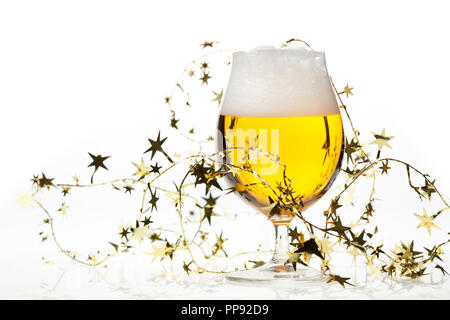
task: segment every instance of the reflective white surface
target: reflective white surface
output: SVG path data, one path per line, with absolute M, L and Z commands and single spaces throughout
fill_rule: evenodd
M 169 269 L 140 278 L 130 279 L 130 274 L 125 275 L 126 268 L 109 271 L 103 268 L 92 268 L 81 266 L 75 266 L 70 263 L 64 268 L 46 265 L 32 274 L 24 274 L 19 282 L 15 279 L 10 279 L 2 283 L 0 290 L 0 298 L 7 299 L 159 299 L 313 299 L 450 299 L 450 283 L 448 278 L 442 278 L 439 274 L 421 279 L 394 280 L 368 276 L 364 268 L 354 269 L 354 276 L 352 282 L 356 285 L 343 288 L 338 283 L 328 283 L 324 280 L 316 281 L 293 282 L 291 286 L 285 284 L 279 287 L 274 285 L 238 285 L 225 282 L 223 275 L 203 274 L 186 274 L 173 272 Z

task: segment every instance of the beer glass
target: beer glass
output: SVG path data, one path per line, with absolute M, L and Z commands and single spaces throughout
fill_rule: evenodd
M 305 269 L 294 270 L 291 264 L 287 264 L 289 250 L 288 227 L 295 214 L 285 209 L 276 211 L 277 200 L 288 202 L 300 212 L 305 210 L 320 198 L 329 188 L 335 179 L 340 168 L 343 151 L 344 136 L 342 120 L 327 70 L 324 53 L 301 48 L 279 49 L 265 46 L 246 51 L 238 51 L 233 54 L 231 72 L 222 102 L 219 123 L 219 150 L 224 152 L 224 161 L 232 173 L 227 176 L 234 189 L 236 194 L 262 213 L 268 216 L 275 228 L 275 250 L 272 259 L 262 267 L 229 275 L 226 279 L 236 281 L 251 281 L 304 280 Z

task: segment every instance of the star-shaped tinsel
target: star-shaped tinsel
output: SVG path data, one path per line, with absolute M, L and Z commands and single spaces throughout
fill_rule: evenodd
M 202 84 L 204 84 L 208 85 L 208 80 L 212 77 L 208 74 L 210 73 L 204 72 L 203 71 L 203 76 L 200 78 L 199 78 L 202 82 Z
M 386 160 L 382 162 L 382 166 L 379 168 L 382 170 L 381 174 L 385 173 L 388 174 L 388 169 L 392 168 L 388 166 L 388 160 Z
M 155 165 L 150 165 L 151 169 L 150 173 L 155 173 L 159 174 L 160 172 L 160 168 L 161 170 L 162 166 L 158 166 L 158 162 L 156 162 Z
M 66 196 L 68 193 L 70 189 L 70 188 L 66 186 L 62 186 L 62 192 L 63 196 Z
M 425 186 L 424 186 L 420 188 L 427 196 L 430 201 L 431 199 L 431 195 L 436 192 L 434 185 L 435 180 L 431 183 L 428 182 L 428 180 L 425 180 Z
M 268 199 L 270 204 L 267 206 L 261 207 L 261 210 L 270 212 L 269 213 L 268 216 L 269 219 L 274 216 L 276 215 L 280 216 L 282 213 L 282 207 L 279 201 L 274 201 L 269 195 Z
M 213 164 L 208 165 L 203 158 L 202 160 L 190 166 L 190 171 L 191 175 L 195 177 L 195 187 L 199 184 L 205 184 L 205 195 L 209 192 L 211 187 L 213 186 L 222 191 L 222 188 L 218 182 L 217 179 L 227 174 L 227 171 L 216 171 Z
M 349 241 L 348 240 L 348 245 L 352 245 L 359 249 L 360 251 L 365 252 L 364 245 L 367 241 L 365 239 L 364 241 L 365 231 L 364 229 L 357 237 L 350 229 L 349 231 L 350 233 L 352 238 L 351 242 Z
M 177 124 L 179 120 L 180 119 L 176 119 L 175 117 L 172 117 L 171 120 L 170 126 L 173 128 L 178 129 L 178 125 Z
M 131 195 L 131 191 L 135 189 L 131 186 L 133 185 L 127 184 L 126 185 L 122 187 L 125 189 L 124 193 L 130 193 Z
M 157 210 L 157 206 L 156 204 L 159 199 L 160 198 L 156 197 L 156 189 L 155 189 L 154 193 L 150 187 L 149 189 L 151 196 L 151 200 L 149 202 L 151 205 L 151 211 L 155 210 L 153 209 Z
M 356 139 L 352 139 L 349 143 L 346 138 L 346 141 L 344 151 L 346 153 L 347 157 L 347 161 L 350 160 L 353 162 L 352 154 L 360 149 L 361 147 L 357 141 Z
M 394 138 L 393 136 L 386 136 L 385 131 L 384 127 L 382 131 L 379 135 L 373 132 L 372 133 L 376 139 L 369 144 L 376 144 L 378 147 L 379 152 L 384 146 L 390 148 L 392 148 L 388 141 Z
M 145 165 L 144 160 L 142 157 L 141 160 L 140 164 L 132 163 L 136 168 L 138 170 L 132 175 L 136 175 L 139 176 L 139 180 L 146 178 L 144 177 L 148 175 L 150 168 L 150 167 Z
M 42 187 L 47 187 L 49 190 L 51 186 L 54 186 L 53 182 L 54 178 L 47 178 L 43 172 L 41 178 L 39 178 L 39 187 L 44 188 Z
M 18 198 L 16 201 L 21 205 L 22 209 L 28 206 L 33 207 L 33 204 L 34 198 L 30 192 L 27 192 L 23 195 L 17 194 Z
M 202 197 L 206 202 L 206 205 L 210 207 L 214 207 L 216 204 L 218 198 L 219 200 L 219 197 L 213 197 L 211 192 L 210 194 L 209 192 L 209 196 L 208 198 Z
M 144 220 L 141 221 L 144 226 L 147 226 L 151 223 L 153 223 L 150 218 L 151 217 L 145 217 Z
M 330 274 L 327 282 L 329 283 L 334 281 L 339 283 L 342 287 L 345 287 L 345 283 L 346 284 L 353 286 L 354 285 L 350 283 L 346 280 L 348 280 L 351 278 L 347 278 L 332 274 Z
M 223 94 L 223 89 L 222 89 L 218 92 L 213 91 L 213 92 L 215 96 L 215 98 L 210 101 L 216 101 L 219 106 L 222 100 Z
M 223 247 L 223 243 L 228 239 L 223 238 L 223 232 L 221 232 L 220 236 L 215 235 L 217 239 L 215 244 L 214 247 L 213 253 L 215 254 L 219 251 L 222 251 L 225 255 L 227 258 L 228 256 Z
M 100 155 L 98 155 L 96 156 L 90 153 L 88 153 L 92 159 L 92 162 L 87 166 L 90 167 L 94 166 L 94 171 L 91 177 L 91 184 L 93 183 L 93 179 L 94 175 L 96 172 L 100 167 L 106 169 L 104 170 L 108 170 L 109 169 L 105 166 L 104 161 L 109 158 L 111 157 L 109 156 L 104 157 Z
M 39 181 L 40 179 L 38 175 L 36 176 L 37 175 L 33 175 L 33 178 L 31 180 L 34 186 L 34 184 L 35 184 L 39 185 Z
M 147 230 L 148 229 L 147 226 L 141 226 L 137 225 L 135 229 L 134 227 L 132 230 L 132 237 L 138 240 L 140 244 L 141 242 L 142 244 L 143 239 L 148 237 Z
M 346 231 L 350 229 L 350 228 L 343 225 L 342 224 L 340 217 L 339 216 L 336 220 L 329 222 L 334 225 L 333 226 L 332 228 L 328 228 L 327 231 L 332 231 L 336 232 L 339 236 L 345 238 L 343 239 L 347 239 L 346 232 Z
M 121 238 L 125 238 L 127 242 L 128 240 L 128 234 L 131 232 L 127 226 L 127 228 L 123 227 L 121 228 L 121 232 L 119 233 L 121 237 Z
M 413 214 L 420 220 L 420 224 L 416 227 L 418 228 L 425 227 L 427 230 L 430 236 L 431 236 L 431 228 L 433 227 L 437 229 L 440 229 L 437 225 L 433 223 L 434 217 L 435 216 L 428 216 L 425 208 L 423 208 L 423 215 L 421 216 L 417 214 Z
M 24 207 L 36 203 L 45 212 L 44 227 L 53 229 L 53 215 L 59 218 L 58 212 L 65 214 L 68 207 L 63 200 L 68 200 L 68 194 L 82 188 L 108 185 L 115 189 L 127 193 L 137 192 L 138 186 L 147 184 L 148 188 L 144 190 L 135 226 L 127 223 L 118 230 L 120 239 L 112 243 L 115 253 L 107 254 L 92 250 L 87 259 L 78 257 L 75 252 L 60 248 L 67 255 L 77 261 L 91 265 L 98 265 L 113 255 L 133 251 L 129 241 L 151 241 L 154 250 L 149 253 L 154 261 L 170 257 L 194 244 L 205 254 L 206 259 L 221 255 L 220 250 L 226 256 L 223 233 L 215 234 L 203 220 L 207 219 L 210 225 L 217 208 L 217 199 L 221 196 L 221 178 L 226 175 L 234 184 L 222 193 L 237 192 L 248 199 L 248 193 L 258 192 L 260 187 L 272 190 L 274 194 L 259 209 L 266 210 L 269 217 L 286 212 L 302 213 L 304 197 L 297 193 L 290 178 L 283 176 L 283 180 L 259 179 L 259 169 L 253 168 L 250 160 L 259 156 L 262 150 L 257 137 L 254 142 L 246 141 L 244 163 L 241 167 L 227 163 L 226 151 L 208 155 L 205 148 L 199 148 L 199 153 L 192 152 L 189 158 L 173 152 L 174 163 L 162 147 L 167 139 L 158 133 L 156 140 L 148 139 L 150 146 L 143 154 L 151 152 L 148 158 L 142 157 L 140 163 L 133 163 L 136 171 L 130 177 L 93 184 L 93 178 L 99 168 L 108 169 L 105 163 L 109 157 L 89 153 L 92 160 L 88 167 L 93 167 L 90 185 L 80 184 L 77 176 L 73 176 L 74 184 L 53 184 L 53 178 L 33 174 L 31 191 L 19 196 L 18 202 Z M 390 276 L 397 275 L 416 278 L 426 274 L 434 267 L 446 275 L 446 270 L 435 262 L 442 261 L 443 247 L 450 239 L 420 251 L 414 250 L 414 242 L 408 245 L 402 244 L 388 255 L 387 251 L 374 235 L 377 231 L 376 226 L 373 233 L 364 228 L 374 211 L 373 204 L 376 198 L 375 183 L 364 211 L 357 221 L 346 227 L 340 220 L 346 213 L 341 205 L 356 205 L 354 194 L 359 185 L 353 182 L 360 177 L 374 178 L 378 175 L 391 173 L 391 165 L 406 167 L 410 187 L 419 195 L 420 199 L 440 198 L 445 206 L 430 217 L 423 208 L 423 215 L 413 214 L 421 221 L 417 228 L 425 228 L 430 236 L 432 228 L 440 228 L 434 223 L 439 214 L 449 209 L 449 205 L 434 185 L 435 181 L 406 162 L 395 159 L 379 159 L 380 152 L 384 147 L 391 148 L 390 140 L 395 137 L 387 136 L 384 128 L 379 134 L 373 133 L 376 139 L 370 143 L 375 144 L 379 150 L 375 161 L 366 150 L 366 144 L 360 143 L 360 132 L 355 128 L 348 114 L 348 110 L 341 98 L 353 95 L 353 88 L 347 84 L 341 93 L 332 85 L 340 101 L 340 107 L 349 120 L 351 140 L 345 139 L 344 151 L 347 159 L 343 186 L 324 213 L 325 226 L 320 227 L 310 223 L 303 216 L 310 239 L 305 241 L 304 236 L 297 228 L 289 229 L 290 243 L 295 249 L 288 253 L 288 260 L 276 271 L 286 271 L 290 262 L 295 269 L 298 264 L 307 266 L 314 255 L 321 258 L 321 269 L 328 278 L 328 282 L 336 282 L 343 286 L 349 283 L 347 278 L 331 273 L 331 256 L 336 244 L 346 246 L 345 250 L 356 260 L 358 256 L 363 257 L 371 275 L 378 274 L 380 270 Z M 181 108 L 194 104 L 190 86 L 205 87 L 206 97 L 214 107 L 221 104 L 225 91 L 221 88 L 212 89 L 210 82 L 213 64 L 206 60 L 213 52 L 207 52 L 190 62 L 169 95 L 163 100 L 171 116 L 165 125 L 179 131 L 192 142 L 201 131 L 184 121 L 174 104 L 180 102 Z M 158 203 L 157 191 L 166 198 L 173 199 L 182 224 L 198 223 L 197 228 L 193 227 L 195 242 L 185 236 L 182 228 L 167 229 L 158 223 L 150 232 L 151 219 Z M 178 186 L 175 182 L 176 192 L 166 188 L 168 172 L 174 167 L 180 168 L 179 162 L 184 164 L 188 161 L 195 161 L 183 179 L 170 179 L 174 181 L 181 181 Z M 191 260 L 181 259 L 183 270 L 188 274 L 195 272 L 207 272 L 196 259 L 196 255 L 191 255 Z M 46 188 L 50 191 L 54 191 L 59 200 L 50 208 L 44 207 L 44 197 L 33 197 Z M 158 164 L 146 166 L 159 151 L 172 163 L 162 170 Z M 42 242 L 52 238 L 58 243 L 55 235 L 47 231 L 38 233 Z M 245 171 L 256 178 L 257 182 L 236 179 Z M 416 179 L 410 175 L 410 169 L 424 179 L 424 186 L 416 185 Z M 195 195 L 197 184 L 205 184 L 205 195 Z M 327 156 L 331 156 L 330 142 L 328 134 L 322 148 L 327 150 Z M 226 129 L 235 129 L 239 119 L 233 116 Z M 215 47 L 216 41 L 204 41 L 201 45 L 203 49 Z M 279 155 L 268 153 L 273 162 L 282 165 Z M 256 267 L 264 265 L 264 261 L 250 261 Z M 288 43 L 302 40 L 290 39 L 282 47 L 287 47 Z M 166 234 L 171 237 L 172 244 L 166 239 Z M 232 56 L 227 54 L 228 65 Z M 215 140 L 211 135 L 206 141 Z M 153 172 L 152 178 L 146 176 Z M 377 184 L 377 190 L 383 186 Z
M 300 253 L 305 252 L 309 254 L 313 254 L 321 258 L 321 259 L 325 259 L 324 258 L 322 254 L 319 250 L 319 248 L 316 242 L 313 238 L 311 238 L 303 243 L 295 252 L 296 253 Z
M 166 256 L 166 252 L 167 248 L 165 243 L 162 247 L 158 247 L 152 244 L 153 251 L 151 252 L 145 252 L 148 254 L 152 256 L 153 257 L 152 262 L 152 264 L 155 260 L 164 258 Z
M 351 89 L 347 83 L 346 85 L 343 92 L 340 92 L 342 93 L 340 94 L 345 93 L 347 98 L 348 98 L 348 95 L 353 95 L 352 91 L 353 89 L 352 87 Z
M 291 242 L 297 241 L 298 243 L 302 243 L 303 234 L 302 233 L 297 231 L 297 226 L 293 229 L 289 228 L 289 230 L 288 234 L 291 239 Z M 304 243 L 304 238 L 303 241 Z
M 144 153 L 144 154 L 150 151 L 152 152 L 151 154 L 151 158 L 152 160 L 156 152 L 160 152 L 164 154 L 167 159 L 172 163 L 173 163 L 173 161 L 162 148 L 163 143 L 166 141 L 167 137 L 161 140 L 160 135 L 160 131 L 156 140 L 153 140 L 149 138 L 148 139 L 151 145 Z
M 192 262 L 192 261 L 187 264 L 185 263 L 187 262 L 183 262 L 183 269 L 188 275 L 191 270 L 190 268 L 189 268 L 192 263 Z
M 215 42 L 213 41 L 205 41 L 201 44 L 202 48 L 203 49 L 204 49 L 208 47 L 213 47 L 213 46 Z
M 343 206 L 339 204 L 339 197 L 332 199 L 330 206 L 330 214 L 332 215 L 336 215 L 336 210 L 341 207 Z

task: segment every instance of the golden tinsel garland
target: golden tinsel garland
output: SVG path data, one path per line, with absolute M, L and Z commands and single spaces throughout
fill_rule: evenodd
M 188 250 L 190 261 L 182 262 L 184 271 L 225 273 L 229 271 L 210 270 L 198 262 L 192 248 L 199 248 L 205 258 L 228 255 L 224 248 L 225 237 L 223 232 L 216 236 L 212 246 L 205 241 L 212 235 L 203 228 L 211 224 L 218 199 L 224 194 L 241 191 L 250 186 L 241 186 L 223 190 L 220 181 L 225 175 L 233 175 L 238 170 L 251 172 L 258 178 L 260 183 L 272 189 L 251 167 L 238 167 L 217 162 L 217 158 L 224 155 L 220 153 L 206 155 L 202 152 L 201 145 L 210 141 L 212 137 L 199 141 L 193 138 L 194 128 L 187 131 L 180 129 L 172 99 L 177 94 L 181 94 L 186 108 L 191 106 L 191 93 L 184 88 L 184 81 L 195 81 L 206 89 L 212 76 L 207 58 L 213 55 L 233 52 L 229 50 L 215 50 L 219 42 L 207 41 L 201 44 L 203 50 L 212 50 L 191 61 L 185 68 L 168 96 L 163 99 L 171 115 L 170 127 L 200 146 L 199 152 L 183 159 L 167 153 L 163 147 L 167 138 L 162 138 L 160 132 L 155 139 L 147 139 L 151 146 L 142 153 L 151 160 L 157 154 L 162 154 L 169 164 L 160 167 L 157 163 L 146 166 L 143 157 L 139 163 L 133 163 L 137 170 L 132 176 L 94 184 L 94 177 L 97 170 L 108 170 L 105 162 L 110 156 L 89 154 L 92 161 L 88 166 L 93 168 L 90 184 L 81 184 L 75 175 L 73 183 L 55 183 L 43 173 L 32 177 L 32 192 L 19 196 L 18 200 L 23 206 L 36 203 L 45 214 L 44 223 L 50 229 L 38 233 L 43 241 L 47 241 L 50 235 L 60 251 L 74 261 L 91 266 L 98 266 L 117 254 L 133 250 L 131 239 L 145 240 L 152 242 L 154 259 L 171 259 L 178 250 Z M 375 159 L 371 159 L 363 149 L 359 140 L 360 134 L 354 126 L 342 97 L 354 94 L 348 84 L 342 91 L 337 90 L 332 82 L 340 107 L 349 123 L 352 136 L 347 135 L 345 145 L 346 167 L 340 170 L 348 176 L 344 186 L 332 200 L 324 212 L 325 222 L 323 226 L 317 226 L 306 219 L 301 213 L 302 205 L 301 200 L 295 199 L 286 179 L 277 191 L 272 190 L 277 197 L 271 207 L 271 216 L 285 209 L 293 212 L 307 227 L 309 239 L 295 229 L 289 229 L 290 242 L 293 248 L 286 263 L 307 265 L 311 256 L 318 256 L 321 260 L 321 270 L 328 282 L 337 282 L 343 286 L 350 280 L 333 273 L 328 248 L 336 243 L 343 245 L 351 255 L 365 257 L 367 266 L 390 277 L 399 276 L 417 278 L 426 274 L 433 267 L 441 270 L 444 275 L 448 272 L 436 262 L 441 260 L 442 248 L 450 239 L 418 251 L 414 246 L 414 242 L 400 244 L 395 250 L 389 252 L 383 248 L 383 244 L 370 241 L 378 231 L 377 227 L 369 230 L 369 224 L 374 213 L 375 183 L 378 174 L 389 174 L 390 164 L 395 163 L 405 168 L 409 186 L 421 200 L 431 200 L 433 193 L 442 201 L 442 208 L 429 217 L 424 208 L 423 215 L 414 214 L 420 221 L 419 228 L 424 227 L 431 235 L 431 228 L 437 227 L 436 219 L 450 207 L 429 176 L 406 162 L 395 158 L 381 158 L 383 147 L 390 147 L 389 142 L 392 137 L 386 136 L 384 129 L 380 134 L 373 133 L 376 139 L 370 143 L 378 145 L 378 152 Z M 53 212 L 49 211 L 37 197 L 44 190 L 61 192 L 65 198 L 72 188 L 89 188 L 109 185 L 119 192 L 132 193 L 138 188 L 142 190 L 142 199 L 139 213 L 133 225 L 121 228 L 118 238 L 110 242 L 112 252 L 104 253 L 97 252 L 84 258 L 62 247 L 56 235 Z M 368 227 L 355 235 L 352 228 L 343 224 L 338 213 L 342 206 L 339 202 L 342 195 L 361 177 L 372 179 L 372 188 L 365 206 L 356 224 Z M 174 200 L 174 209 L 178 215 L 180 228 L 175 241 L 169 242 L 164 234 L 168 230 L 151 227 L 153 215 L 156 211 L 160 193 Z M 186 198 L 193 200 L 200 213 L 197 230 L 190 239 L 186 234 L 183 218 L 186 214 L 183 205 Z M 180 164 L 191 164 L 179 183 L 174 185 L 173 190 L 158 186 L 158 179 Z M 184 190 L 192 185 L 196 187 L 204 185 L 209 198 L 189 194 Z M 212 91 L 213 96 L 212 103 L 220 105 L 223 89 Z M 301 43 L 311 48 L 309 44 L 299 39 L 289 39 L 280 48 L 287 47 L 294 43 Z M 423 179 L 423 185 L 414 185 L 411 177 L 414 173 Z M 68 207 L 65 200 L 57 211 L 65 214 Z M 215 189 L 222 194 L 213 198 L 210 189 Z M 265 261 L 250 261 L 256 267 L 263 265 Z M 246 262 L 242 270 L 249 269 Z M 230 65 L 228 54 L 226 64 Z M 319 241 L 318 233 L 323 235 Z

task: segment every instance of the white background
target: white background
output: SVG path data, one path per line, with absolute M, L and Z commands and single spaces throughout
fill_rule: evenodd
M 0 163 L 0 239 L 3 248 L 0 258 L 0 297 L 32 295 L 40 279 L 34 276 L 43 250 L 36 235 L 40 217 L 37 208 L 22 210 L 15 201 L 17 193 L 22 194 L 28 190 L 32 175 L 42 172 L 69 181 L 73 174 L 84 171 L 90 160 L 87 152 L 114 156 L 107 167 L 119 176 L 132 170 L 129 161 L 139 161 L 139 155 L 147 146 L 146 138 L 154 136 L 169 117 L 163 104 L 163 99 L 188 61 L 199 54 L 200 44 L 206 40 L 220 41 L 224 47 L 245 49 L 264 44 L 277 46 L 290 38 L 303 38 L 318 50 L 326 52 L 329 71 L 339 89 L 349 83 L 355 94 L 347 100 L 355 125 L 371 139 L 370 131 L 379 132 L 385 127 L 387 135 L 394 136 L 392 156 L 405 159 L 437 179 L 436 186 L 445 194 L 450 194 L 448 131 L 450 57 L 448 6 L 445 1 L 162 1 L 0 1 L 0 126 L 1 152 Z M 402 204 L 394 199 L 392 203 L 395 212 Z M 99 172 L 99 178 L 115 176 Z

